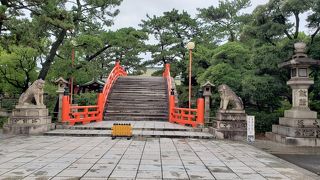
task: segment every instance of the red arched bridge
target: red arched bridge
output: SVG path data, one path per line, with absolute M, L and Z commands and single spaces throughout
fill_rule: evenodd
M 107 79 L 103 89 L 97 96 L 97 104 L 88 106 L 75 106 L 70 104 L 70 98 L 68 94 L 65 94 L 62 101 L 62 122 L 71 125 L 78 123 L 86 124 L 94 121 L 111 120 L 115 121 L 128 120 L 141 120 L 168 121 L 172 123 L 177 123 L 183 125 L 190 125 L 194 127 L 204 124 L 204 98 L 197 98 L 197 109 L 181 108 L 176 106 L 174 92 L 172 87 L 173 83 L 170 73 L 170 64 L 166 64 L 163 74 L 163 77 L 149 77 L 128 76 L 124 69 L 121 66 L 118 60 L 110 73 Z

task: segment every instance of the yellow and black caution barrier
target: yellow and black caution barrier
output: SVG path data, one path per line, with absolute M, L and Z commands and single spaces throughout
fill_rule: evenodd
M 117 137 L 126 137 L 128 140 L 131 139 L 132 135 L 132 129 L 131 124 L 121 123 L 114 123 L 112 127 L 112 139 L 115 139 Z

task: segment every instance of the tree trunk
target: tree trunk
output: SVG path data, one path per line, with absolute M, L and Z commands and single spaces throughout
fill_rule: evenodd
M 300 13 L 296 12 L 294 14 L 296 22 L 295 24 L 295 28 L 294 39 L 298 39 L 297 38 L 299 34 L 299 29 L 300 23 L 299 14 Z
M 112 46 L 110 45 L 108 45 L 99 50 L 97 52 L 90 56 L 86 57 L 87 62 L 88 61 L 91 61 L 92 60 L 98 56 L 106 50 Z
M 67 31 L 68 30 L 63 29 L 58 35 L 56 41 L 53 43 L 48 56 L 47 55 L 46 61 L 42 64 L 42 68 L 39 74 L 38 79 L 41 79 L 45 80 L 46 77 L 49 71 L 51 65 L 56 55 L 56 53 L 58 49 L 63 41 L 66 35 Z

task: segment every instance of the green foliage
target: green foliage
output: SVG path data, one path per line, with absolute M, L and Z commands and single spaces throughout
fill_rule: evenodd
M 75 103 L 79 105 L 79 106 L 83 106 L 94 105 L 97 103 L 97 93 L 83 93 L 75 95 L 74 94 L 74 99 Z
M 214 31 L 214 34 L 220 39 L 225 39 L 225 37 L 232 42 L 237 40 L 245 21 L 246 23 L 249 19 L 249 15 L 241 13 L 241 9 L 242 10 L 250 6 L 250 0 L 224 0 L 226 1 L 219 0 L 219 3 L 218 7 L 213 6 L 207 7 L 209 8 L 198 9 L 200 13 L 198 15 L 205 24 L 205 29 L 210 32 L 210 31 Z
M 29 47 L 15 46 L 10 46 L 9 51 L 3 50 L 5 49 L 0 49 L 0 78 L 4 80 L 0 82 L 2 85 L 0 91 L 6 92 L 10 92 L 11 94 L 18 93 L 22 92 L 28 88 L 28 84 L 32 82 L 36 79 L 36 57 L 39 53 L 34 49 Z
M 142 20 L 142 24 L 140 25 L 149 35 L 157 40 L 157 43 L 147 46 L 148 50 L 151 54 L 152 60 L 149 61 L 149 64 L 162 65 L 166 63 L 170 63 L 179 68 L 172 68 L 172 75 L 174 76 L 179 74 L 185 72 L 186 68 L 183 64 L 184 64 L 183 60 L 185 60 L 187 51 L 185 47 L 188 41 L 193 39 L 197 40 L 196 35 L 198 32 L 197 24 L 196 20 L 192 18 L 186 11 L 179 12 L 178 10 L 174 9 L 168 12 L 164 12 L 162 16 L 151 16 L 147 15 L 147 20 Z
M 0 129 L 2 129 L 3 125 L 7 122 L 8 118 L 9 117 L 1 117 L 0 115 Z

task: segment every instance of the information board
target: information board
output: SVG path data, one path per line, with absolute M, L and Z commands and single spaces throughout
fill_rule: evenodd
M 247 140 L 250 144 L 251 143 L 255 141 L 255 116 L 247 116 Z

